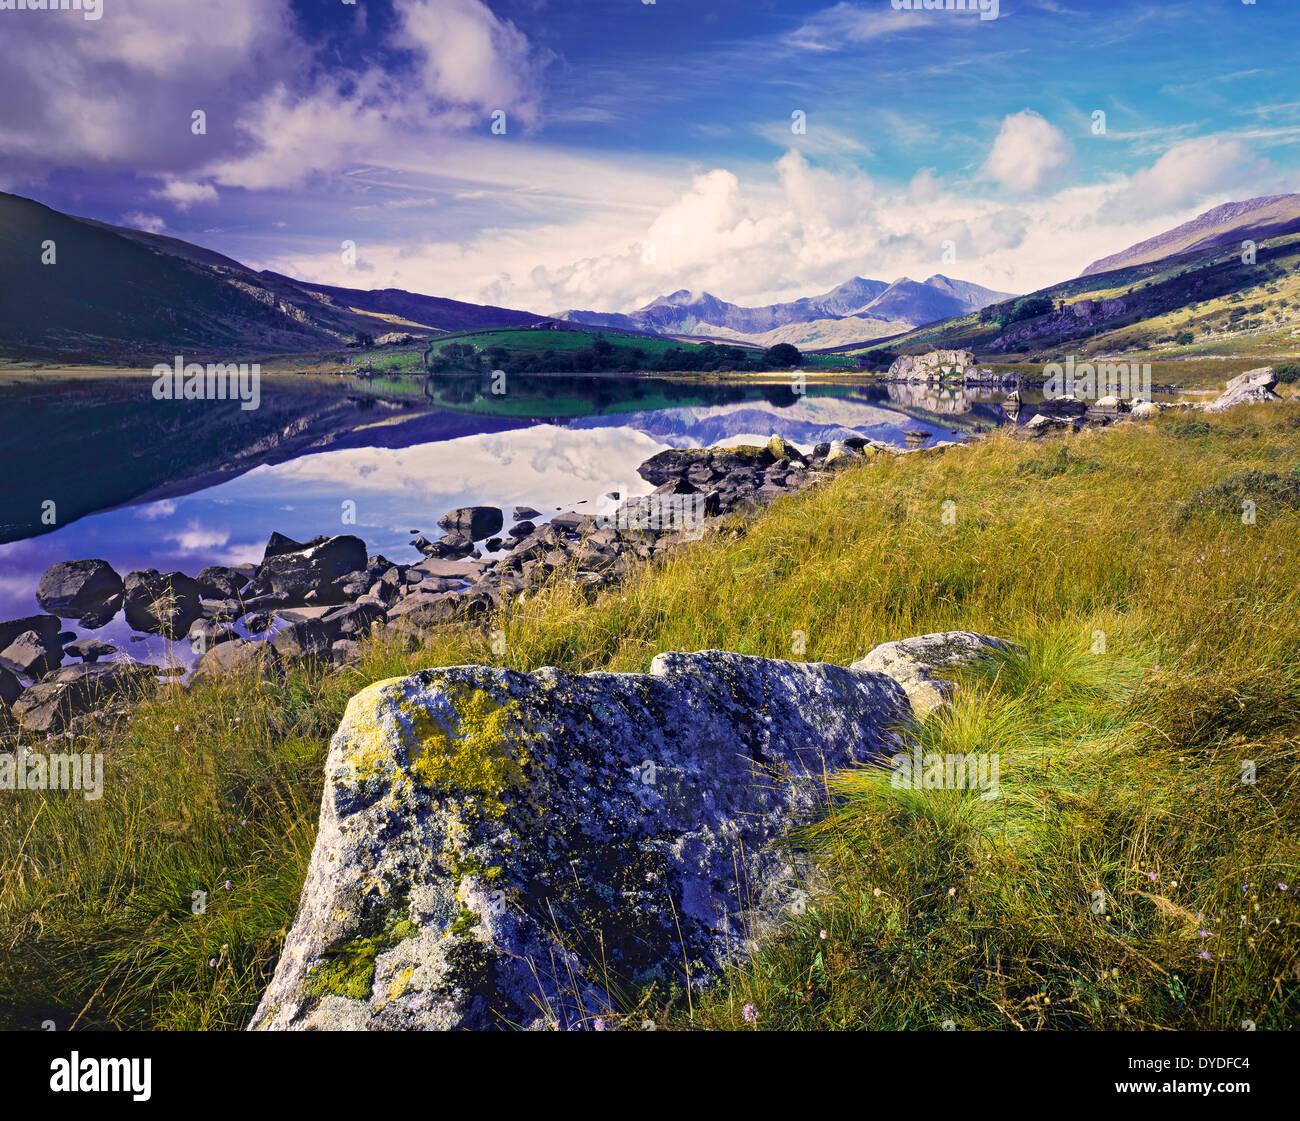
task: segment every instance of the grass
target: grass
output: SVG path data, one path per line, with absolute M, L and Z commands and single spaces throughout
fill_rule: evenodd
M 687 1009 L 643 993 L 632 1020 L 696 1028 L 1156 1028 L 1295 1027 L 1300 1021 L 1300 588 L 1300 509 L 1261 489 L 1253 525 L 1228 506 L 1194 501 L 1226 480 L 1290 475 L 1300 462 L 1300 411 L 1292 404 L 1086 432 L 1046 446 L 997 435 L 970 447 L 874 459 L 686 549 L 595 600 L 558 586 L 494 618 L 506 653 L 494 656 L 487 628 L 441 633 L 417 653 L 372 642 L 359 668 L 333 673 L 297 671 L 284 682 L 219 681 L 187 692 L 166 685 L 111 741 L 75 745 L 106 752 L 105 794 L 97 803 L 69 793 L 0 793 L 0 1027 L 241 1028 L 251 1015 L 291 924 L 315 829 L 324 753 L 348 697 L 367 682 L 429 666 L 470 663 L 644 671 L 657 651 L 714 648 L 785 658 L 803 631 L 809 660 L 850 663 L 880 641 L 958 627 L 1016 639 L 1028 653 L 966 679 L 955 706 L 922 729 L 926 750 L 995 752 L 1000 757 L 1000 796 L 987 801 L 963 792 L 894 790 L 878 770 L 837 776 L 833 807 L 798 839 L 817 859 L 807 908 Z M 956 524 L 944 522 L 944 502 L 956 502 Z

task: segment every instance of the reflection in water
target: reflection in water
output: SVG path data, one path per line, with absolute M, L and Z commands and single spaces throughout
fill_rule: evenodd
M 142 500 L 89 514 L 49 532 L 0 545 L 0 620 L 38 611 L 34 593 L 42 572 L 65 559 L 104 558 L 120 573 L 146 568 L 194 574 L 207 565 L 257 562 L 272 530 L 303 539 L 319 534 L 356 533 L 374 551 L 402 563 L 420 559 L 409 543 L 413 531 L 435 536 L 437 519 L 451 507 L 470 504 L 531 505 L 550 515 L 561 509 L 594 510 L 609 490 L 626 497 L 650 491 L 635 468 L 663 448 L 764 442 L 775 433 L 803 448 L 856 434 L 904 445 L 906 430 L 924 430 L 937 440 L 958 437 L 927 404 L 899 401 L 884 386 L 813 386 L 802 396 L 783 385 L 707 384 L 643 379 L 513 378 L 507 400 L 485 403 L 479 390 L 460 385 L 463 412 L 386 410 L 383 421 L 330 432 L 327 449 L 285 455 L 237 474 L 154 490 Z M 190 647 L 153 636 L 136 643 L 120 616 L 95 634 L 140 660 L 192 662 Z M 127 461 L 134 452 L 125 445 L 114 454 Z M 65 628 L 85 635 L 71 620 Z M 81 475 L 93 487 L 95 473 Z

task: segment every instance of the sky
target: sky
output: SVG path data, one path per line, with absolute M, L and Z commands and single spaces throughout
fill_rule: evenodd
M 1229 201 L 1300 190 L 1300 7 L 1295 0 L 1001 0 L 992 19 L 975 12 L 894 9 L 895 0 L 148 0 L 84 0 L 99 12 L 11 10 L 0 3 L 0 188 L 82 216 L 169 234 L 301 279 L 368 289 L 391 287 L 550 314 L 570 308 L 624 312 L 677 289 L 706 290 L 733 303 L 758 304 L 818 293 L 855 276 L 923 279 L 936 273 L 1021 293 L 1076 275 L 1090 263 Z

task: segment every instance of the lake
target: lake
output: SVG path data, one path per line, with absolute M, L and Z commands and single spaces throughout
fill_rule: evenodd
M 154 401 L 149 378 L 83 380 L 16 378 L 0 386 L 0 461 L 7 482 L 0 513 L 0 620 L 38 611 L 34 593 L 42 573 L 57 561 L 101 557 L 122 574 L 145 567 L 194 574 L 207 565 L 258 562 L 272 530 L 303 540 L 318 534 L 354 533 L 392 561 L 412 563 L 421 556 L 409 543 L 416 533 L 438 536 L 437 519 L 451 508 L 464 505 L 532 506 L 548 517 L 561 510 L 595 510 L 609 491 L 625 497 L 652 489 L 635 472 L 640 463 L 664 448 L 766 442 L 774 433 L 807 451 L 816 443 L 860 435 L 904 446 L 908 430 L 948 441 L 1006 421 L 1001 391 L 936 389 L 809 377 L 805 393 L 788 386 L 692 378 L 513 376 L 505 394 L 495 394 L 480 377 L 440 379 L 431 389 L 414 380 L 408 398 L 384 399 L 350 379 L 263 379 L 260 409 L 243 412 L 236 402 Z M 192 661 L 188 644 L 132 635 L 120 616 L 93 634 L 141 659 Z M 73 620 L 64 629 L 86 634 Z

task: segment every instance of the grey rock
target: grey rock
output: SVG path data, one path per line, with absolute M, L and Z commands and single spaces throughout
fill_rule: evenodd
M 155 670 L 139 663 L 78 664 L 62 667 L 25 691 L 11 707 L 24 729 L 34 732 L 57 732 L 63 730 L 72 720 L 124 699 L 133 699 L 154 686 Z
M 124 604 L 126 621 L 134 630 L 150 633 L 158 633 L 173 639 L 183 636 L 202 612 L 200 587 L 194 579 L 180 572 L 161 574 L 156 568 L 128 573 L 124 583 Z
M 277 594 L 290 603 L 314 602 L 339 603 L 343 594 L 334 586 L 336 582 L 366 567 L 367 560 L 365 543 L 353 535 L 340 535 L 299 550 L 278 552 L 268 556 L 248 590 L 250 598 Z
M 540 516 L 541 512 L 529 506 L 522 506 L 516 505 L 513 510 L 513 521 L 521 521 L 534 519 Z
M 271 643 L 266 641 L 253 642 L 242 639 L 218 645 L 210 649 L 204 654 L 194 672 L 194 681 L 252 674 L 259 677 L 268 678 L 275 676 L 281 669 L 281 659 Z
M 447 533 L 466 537 L 473 541 L 480 540 L 501 531 L 504 521 L 503 513 L 498 507 L 480 506 L 473 506 L 453 509 L 439 519 L 438 523 Z
M 0 664 L 11 671 L 18 672 L 30 678 L 39 678 L 59 666 L 63 659 L 62 649 L 57 642 L 50 642 L 46 633 L 29 629 L 16 637 L 0 654 Z
M 64 648 L 65 653 L 89 663 L 94 663 L 101 657 L 106 657 L 116 652 L 116 648 L 109 644 L 93 638 L 77 639 L 67 644 Z
M 954 682 L 937 675 L 945 670 L 972 665 L 986 659 L 1024 654 L 1023 648 L 1003 640 L 970 632 L 955 631 L 934 633 L 877 645 L 864 658 L 852 664 L 853 670 L 886 674 L 899 683 L 906 693 L 917 718 L 923 719 L 949 700 L 955 689 Z
M 44 610 L 64 618 L 76 618 L 86 627 L 93 628 L 106 625 L 122 605 L 123 580 L 107 561 L 97 559 L 61 562 L 46 570 L 40 581 L 36 595 L 37 601 Z
M 657 656 L 649 674 L 573 675 L 546 668 L 529 675 L 478 666 L 433 670 L 371 686 L 351 700 L 327 759 L 319 833 L 295 923 L 251 1027 L 265 1029 L 485 1029 L 515 1026 L 585 1028 L 614 1006 L 604 980 L 703 984 L 780 921 L 800 898 L 802 858 L 782 846 L 787 830 L 810 817 L 824 797 L 824 772 L 879 759 L 899 746 L 895 728 L 911 714 L 903 689 L 889 677 L 828 665 L 785 662 L 714 651 Z M 472 772 L 488 779 L 457 780 L 454 761 L 469 753 L 489 764 Z
M 1220 413 L 1242 404 L 1282 400 L 1280 396 L 1272 391 L 1277 382 L 1277 377 L 1273 367 L 1264 367 L 1248 371 L 1229 380 L 1226 384 L 1224 393 L 1214 401 L 1204 406 L 1204 411 L 1211 413 Z

